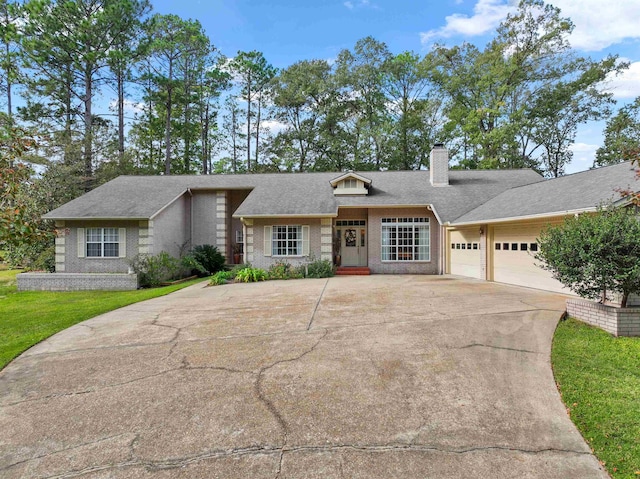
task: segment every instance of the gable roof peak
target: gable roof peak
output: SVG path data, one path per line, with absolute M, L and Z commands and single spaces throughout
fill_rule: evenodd
M 365 183 L 365 185 L 370 186 L 372 182 L 372 180 L 352 171 L 347 171 L 341 175 L 331 180 L 330 184 L 335 188 L 340 182 L 350 178 L 359 180 Z

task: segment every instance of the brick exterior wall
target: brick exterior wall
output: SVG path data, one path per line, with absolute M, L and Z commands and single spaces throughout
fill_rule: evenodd
M 320 218 L 308 218 L 266 219 L 261 219 L 246 220 L 247 238 L 246 250 L 247 260 L 253 266 L 266 269 L 273 264 L 280 262 L 286 262 L 296 266 L 306 264 L 310 262 L 311 258 L 317 259 L 321 259 L 322 255 L 322 237 L 323 239 L 322 227 Z M 309 249 L 310 255 L 307 257 L 265 257 L 263 253 L 264 247 L 264 227 L 275 225 L 302 225 L 310 227 L 309 238 Z
M 439 274 L 440 268 L 440 226 L 433 213 L 425 208 L 415 207 L 417 208 L 373 208 L 369 210 L 367 226 L 368 232 L 368 265 L 372 273 L 381 274 Z M 382 218 L 390 217 L 428 217 L 430 222 L 430 261 L 420 262 L 382 262 L 381 255 Z
M 183 247 L 189 248 L 192 246 L 190 241 L 191 237 L 191 199 L 188 193 L 179 198 L 153 218 L 153 247 L 151 254 L 157 254 L 164 251 L 175 257 L 179 257 Z
M 433 186 L 449 186 L 448 150 L 440 145 L 440 147 L 436 146 L 430 151 L 430 164 L 429 168 L 430 174 L 430 181 Z
M 70 291 L 93 290 L 111 290 L 115 291 L 126 290 L 134 290 L 138 288 L 137 274 L 110 274 L 64 273 L 22 273 L 17 275 L 17 287 L 19 291 Z
M 63 230 L 61 229 L 56 242 L 56 273 L 128 273 L 130 264 L 128 260 L 137 254 L 139 246 L 138 221 L 104 221 L 66 221 Z M 126 228 L 126 258 L 78 258 L 78 228 L 91 228 L 93 227 L 103 227 Z M 60 265 L 65 266 L 60 269 Z
M 587 323 L 600 328 L 616 336 L 640 336 L 640 307 L 634 307 L 620 308 L 601 304 L 579 298 L 573 298 L 566 301 L 568 315 Z
M 216 246 L 216 226 L 217 222 L 216 215 L 216 191 L 194 191 L 192 201 L 193 236 L 192 241 L 193 246 L 207 244 Z

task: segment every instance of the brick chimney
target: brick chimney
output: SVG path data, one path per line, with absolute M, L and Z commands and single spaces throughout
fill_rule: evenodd
M 448 164 L 449 159 L 448 156 L 448 151 L 442 143 L 435 143 L 430 153 L 430 181 L 432 185 L 436 187 L 449 185 Z

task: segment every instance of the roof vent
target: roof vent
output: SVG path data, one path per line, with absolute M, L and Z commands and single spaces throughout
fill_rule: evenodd
M 449 186 L 448 164 L 449 160 L 448 155 L 448 151 L 442 143 L 436 143 L 430 153 L 430 181 L 433 187 L 445 186 Z

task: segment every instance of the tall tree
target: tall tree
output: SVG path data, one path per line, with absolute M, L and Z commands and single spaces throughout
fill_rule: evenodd
M 118 161 L 122 166 L 124 162 L 125 146 L 125 112 L 126 84 L 132 80 L 132 67 L 139 59 L 141 52 L 139 40 L 142 34 L 142 20 L 152 8 L 148 0 L 131 0 L 131 14 L 123 19 L 124 24 L 120 34 L 114 41 L 113 47 L 109 53 L 108 64 L 112 77 L 110 82 L 113 86 L 117 96 L 116 104 L 117 116 L 118 144 Z
M 604 132 L 604 143 L 596 152 L 596 157 L 594 161 L 594 167 L 614 164 L 639 158 L 640 156 L 640 96 L 634 102 L 623 107 L 618 111 L 616 115 L 610 118 L 607 123 Z
M 70 0 L 64 1 L 42 0 L 29 0 L 24 7 L 28 13 L 23 44 L 29 67 L 36 71 L 40 84 L 52 89 L 67 91 L 61 95 L 67 104 L 66 111 L 71 112 L 69 105 L 73 96 L 82 102 L 82 117 L 83 129 L 82 136 L 85 189 L 90 189 L 94 166 L 93 161 L 93 102 L 102 78 L 102 73 L 107 64 L 110 54 L 121 35 L 126 34 L 132 23 L 131 17 L 135 14 L 134 0 Z
M 239 51 L 236 57 L 231 60 L 230 66 L 240 86 L 240 95 L 246 102 L 246 139 L 247 171 L 252 171 L 251 158 L 251 138 L 255 138 L 254 163 L 257 167 L 259 156 L 259 145 L 263 107 L 267 88 L 277 71 L 272 65 L 268 63 L 261 52 L 255 51 L 245 52 Z M 255 114 L 251 111 L 255 103 L 256 109 Z M 252 130 L 252 119 L 254 121 Z
M 242 125 L 240 121 L 241 111 L 235 96 L 229 96 L 225 101 L 225 108 L 226 112 L 223 118 L 223 130 L 225 135 L 228 150 L 230 150 L 231 156 L 230 168 L 232 173 L 238 173 L 241 169 L 239 159 L 240 155 L 244 149 L 244 134 L 241 129 Z
M 386 165 L 388 153 L 385 143 L 389 124 L 389 120 L 383 88 L 383 82 L 386 74 L 385 67 L 391 55 L 386 44 L 378 41 L 371 37 L 366 37 L 356 42 L 353 51 L 345 50 L 340 52 L 336 61 L 336 74 L 340 86 L 347 90 L 352 110 L 355 115 L 354 131 L 356 167 L 373 167 L 378 169 Z
M 482 50 L 466 43 L 459 47 L 437 47 L 432 55 L 437 67 L 433 75 L 434 82 L 447 94 L 449 101 L 447 112 L 449 131 L 466 139 L 465 150 L 472 150 L 464 166 L 469 167 L 496 168 L 535 167 L 550 174 L 562 170 L 553 166 L 557 161 L 564 162 L 569 158 L 568 149 L 575 137 L 575 125 L 606 113 L 610 96 L 599 90 L 598 85 L 607 74 L 625 66 L 616 63 L 616 57 L 609 57 L 599 62 L 573 56 L 567 38 L 573 27 L 569 20 L 561 17 L 559 9 L 537 0 L 521 0 L 516 12 L 508 16 L 499 26 L 496 37 Z M 546 155 L 551 164 L 550 170 L 543 165 L 540 155 Z M 556 122 L 564 115 L 572 115 L 567 124 Z
M 19 25 L 23 20 L 21 7 L 17 2 L 8 0 L 0 0 L 0 35 L 1 49 L 0 70 L 3 72 L 0 76 L 0 89 L 5 95 L 7 110 L 7 114 L 11 119 L 13 116 L 13 87 L 18 81 L 20 72 L 19 57 Z
M 434 143 L 445 140 L 442 134 L 441 109 L 443 101 L 438 91 L 433 88 L 429 81 L 431 65 L 428 57 L 421 59 L 416 53 L 404 52 L 387 59 L 384 70 L 385 74 L 383 89 L 387 99 L 386 104 L 393 121 L 390 134 L 389 168 L 407 170 L 428 166 L 429 152 Z
M 274 101 L 277 111 L 277 118 L 287 125 L 286 129 L 279 133 L 279 150 L 282 154 L 287 151 L 294 153 L 297 165 L 297 170 L 302 171 L 313 168 L 316 157 L 321 155 L 320 134 L 321 125 L 324 120 L 324 107 L 332 92 L 330 64 L 323 60 L 297 62 L 281 72 L 274 82 Z
M 149 65 L 153 71 L 153 77 L 159 89 L 159 93 L 163 100 L 164 107 L 165 139 L 165 174 L 171 174 L 172 152 L 172 124 L 175 96 L 178 88 L 183 87 L 183 92 L 189 97 L 192 78 L 191 62 L 194 57 L 209 53 L 209 41 L 204 33 L 201 25 L 198 21 L 184 20 L 175 15 L 165 15 L 155 14 L 144 24 L 148 35 L 147 51 L 150 59 Z

